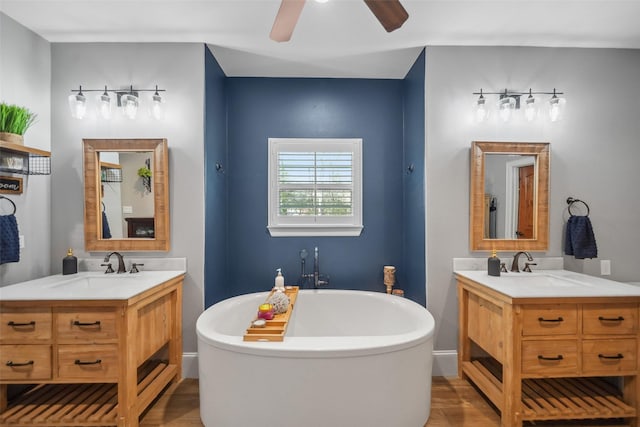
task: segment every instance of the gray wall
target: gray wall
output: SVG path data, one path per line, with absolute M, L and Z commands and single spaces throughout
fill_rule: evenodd
M 436 319 L 436 350 L 451 350 L 457 347 L 457 296 L 452 271 L 452 257 L 487 257 L 488 253 L 470 252 L 468 234 L 469 212 L 469 148 L 472 140 L 551 142 L 550 217 L 550 246 L 548 252 L 536 256 L 562 256 L 564 225 L 568 217 L 565 200 L 569 196 L 580 198 L 589 204 L 599 251 L 599 259 L 579 261 L 565 256 L 565 268 L 599 276 L 600 259 L 611 259 L 612 279 L 623 281 L 640 281 L 640 252 L 637 248 L 640 241 L 640 169 L 637 164 L 640 158 L 640 122 L 638 114 L 640 107 L 640 50 L 499 47 L 427 47 L 427 139 L 427 199 L 428 307 Z M 477 97 L 471 94 L 482 87 L 485 91 L 516 90 L 551 90 L 555 87 L 566 93 L 567 106 L 564 120 L 554 124 L 545 119 L 531 124 L 521 120 L 506 124 L 493 121 L 479 125 L 472 122 L 472 105 Z
M 26 146 L 51 151 L 50 134 L 51 125 L 50 102 L 50 86 L 51 50 L 48 42 L 0 12 L 0 101 L 27 107 L 38 115 L 37 121 L 25 134 L 24 142 Z M 16 215 L 20 234 L 24 235 L 25 245 L 21 252 L 19 263 L 11 263 L 0 265 L 0 286 L 38 278 L 49 274 L 50 254 L 50 176 L 18 176 L 23 178 L 23 195 L 7 195 L 17 206 Z M 1 212 L 6 212 L 3 207 Z
M 51 269 L 53 273 L 61 272 L 61 262 L 67 247 L 73 247 L 78 257 L 104 255 L 84 252 L 83 223 L 83 183 L 82 138 L 167 138 L 169 147 L 171 235 L 171 250 L 167 253 L 138 253 L 137 256 L 156 256 L 187 257 L 188 268 L 184 289 L 183 329 L 184 333 L 184 351 L 190 352 L 196 351 L 195 322 L 203 307 L 203 260 L 204 242 L 203 135 L 204 60 L 202 44 L 129 44 L 72 43 L 68 44 L 52 44 L 52 89 L 51 93 L 53 170 L 51 184 L 52 188 L 51 237 Z M 71 90 L 81 84 L 86 88 L 102 88 L 105 84 L 112 88 L 125 88 L 132 84 L 137 88 L 152 89 L 156 84 L 165 89 L 167 112 L 164 121 L 155 121 L 141 108 L 137 119 L 132 121 L 115 112 L 110 122 L 96 118 L 95 112 L 90 110 L 84 120 L 73 119 L 68 111 L 67 98 Z M 152 94 L 147 92 L 142 95 L 147 97 Z

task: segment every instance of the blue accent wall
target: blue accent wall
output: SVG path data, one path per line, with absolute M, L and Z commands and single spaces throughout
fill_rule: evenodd
M 286 284 L 294 284 L 300 273 L 299 251 L 305 247 L 309 253 L 307 272 L 313 267 L 313 247 L 318 246 L 320 250 L 320 271 L 331 276 L 330 288 L 383 291 L 383 265 L 396 265 L 402 272 L 402 163 L 403 123 L 402 80 L 319 79 L 253 78 L 229 78 L 227 82 L 228 108 L 229 184 L 229 271 L 228 284 L 236 295 L 272 288 L 276 268 L 282 267 Z M 363 138 L 363 215 L 364 229 L 360 237 L 270 237 L 267 228 L 267 195 L 268 137 L 341 138 Z
M 425 189 L 424 185 L 425 175 L 425 51 L 423 50 L 403 81 L 404 97 L 404 169 L 402 189 L 403 197 L 403 257 L 405 273 L 404 278 L 409 286 L 399 283 L 399 287 L 405 288 L 405 296 L 424 305 L 426 304 L 425 237 Z M 409 171 L 409 167 L 413 167 L 413 171 Z
M 320 248 L 320 272 L 330 276 L 330 288 L 366 290 L 384 292 L 383 265 L 396 265 L 398 286 L 408 297 L 425 306 L 424 234 L 424 52 L 404 80 L 359 79 L 263 78 L 225 78 L 214 58 L 207 52 L 206 67 L 206 181 L 205 300 L 206 306 L 235 295 L 268 290 L 273 286 L 276 268 L 282 268 L 286 284 L 295 284 L 300 274 L 300 249 L 308 250 L 307 273 L 313 270 L 313 246 Z M 271 237 L 267 229 L 268 141 L 270 137 L 293 138 L 363 138 L 363 231 L 359 237 Z M 213 164 L 221 157 L 226 157 L 225 174 L 216 173 Z M 414 163 L 414 173 L 405 174 L 408 163 Z
M 215 302 L 226 298 L 231 295 L 227 288 L 221 285 L 227 280 L 227 187 L 226 174 L 215 169 L 216 162 L 225 167 L 227 163 L 226 84 L 226 76 L 209 49 L 205 45 L 204 50 L 205 62 L 205 185 L 205 307 L 209 306 Z

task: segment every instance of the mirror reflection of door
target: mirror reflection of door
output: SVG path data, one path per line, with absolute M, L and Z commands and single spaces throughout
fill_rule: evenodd
M 519 167 L 519 185 L 518 224 L 516 233 L 517 239 L 531 239 L 534 237 L 533 230 L 533 207 L 535 174 L 533 165 L 529 165 L 527 166 Z
M 485 155 L 485 206 L 484 239 L 533 239 L 535 234 L 533 218 L 534 218 L 535 184 L 536 180 L 535 169 L 536 156 L 512 154 L 498 154 L 490 153 Z

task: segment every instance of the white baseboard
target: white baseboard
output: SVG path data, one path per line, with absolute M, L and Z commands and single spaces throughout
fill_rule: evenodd
M 198 369 L 198 352 L 190 352 L 188 353 L 183 353 L 182 366 L 182 374 L 183 378 L 199 378 Z
M 457 368 L 458 370 L 457 351 L 455 350 L 433 350 L 433 361 L 432 376 L 436 376 L 453 377 L 458 375 Z
M 433 352 L 433 366 L 432 375 L 450 377 L 457 376 L 457 350 L 437 350 Z M 183 366 L 182 368 L 183 378 L 198 378 L 198 353 L 194 352 L 187 353 L 183 353 Z

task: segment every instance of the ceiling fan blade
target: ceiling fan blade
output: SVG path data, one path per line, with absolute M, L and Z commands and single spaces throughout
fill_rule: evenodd
M 271 31 L 270 36 L 271 39 L 278 42 L 284 42 L 289 41 L 291 37 L 305 3 L 305 0 L 282 0 Z
M 399 0 L 364 0 L 367 5 L 388 33 L 391 32 L 401 27 L 408 18 L 409 17 L 408 13 L 402 5 Z

